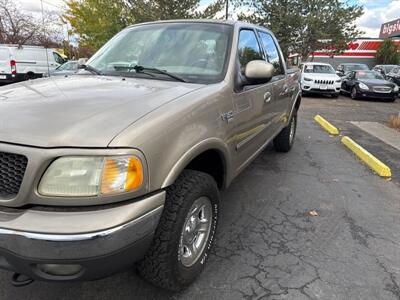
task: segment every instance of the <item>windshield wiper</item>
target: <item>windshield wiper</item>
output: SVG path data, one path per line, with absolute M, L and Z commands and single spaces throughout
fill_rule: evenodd
M 138 65 L 135 66 L 115 66 L 115 70 L 116 69 L 135 70 L 138 73 L 142 73 L 146 74 L 146 72 L 161 74 L 168 76 L 178 81 L 184 82 L 188 82 L 185 79 L 177 75 L 171 73 L 165 70 L 157 69 L 159 68 L 146 67 Z
M 92 73 L 93 74 L 97 75 L 101 75 L 101 71 L 89 65 L 81 65 L 80 64 L 79 69 L 83 69 Z

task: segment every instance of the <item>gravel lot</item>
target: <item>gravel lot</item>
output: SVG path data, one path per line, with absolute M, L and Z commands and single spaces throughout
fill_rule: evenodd
M 400 152 L 353 126 L 349 121 L 371 121 L 386 122 L 390 113 L 400 110 L 400 101 L 389 103 L 354 101 L 344 97 L 336 98 L 304 98 L 299 117 L 299 127 L 294 149 L 288 154 L 276 153 L 269 147 L 238 177 L 230 188 L 223 192 L 220 223 L 216 244 L 205 271 L 195 284 L 182 293 L 173 294 L 157 289 L 140 279 L 132 270 L 97 282 L 63 284 L 35 283 L 25 288 L 14 288 L 9 282 L 12 273 L 0 271 L 0 299 L 9 299 L 183 299 L 400 299 Z M 394 173 L 391 181 L 376 176 L 341 145 L 339 137 L 331 137 L 311 120 L 316 113 L 321 114 L 389 165 Z M 308 214 L 315 209 L 319 215 L 313 217 Z

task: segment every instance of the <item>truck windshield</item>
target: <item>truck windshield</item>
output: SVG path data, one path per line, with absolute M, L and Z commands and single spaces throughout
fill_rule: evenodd
M 110 75 L 131 76 L 165 80 L 174 80 L 174 78 L 160 72 L 152 72 L 150 68 L 161 70 L 180 77 L 189 82 L 200 83 L 213 83 L 221 81 L 225 77 L 232 33 L 231 25 L 205 23 L 163 23 L 142 25 L 126 29 L 117 35 L 99 50 L 86 64 L 97 69 L 104 75 Z M 136 66 L 147 69 L 142 72 L 138 72 Z

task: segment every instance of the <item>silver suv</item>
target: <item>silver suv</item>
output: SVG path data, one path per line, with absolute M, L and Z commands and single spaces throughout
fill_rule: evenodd
M 90 280 L 107 276 L 137 264 L 139 273 L 154 284 L 172 290 L 179 290 L 190 284 L 202 270 L 209 255 L 217 227 L 219 208 L 219 190 L 227 188 L 238 174 L 272 141 L 278 151 L 290 151 L 296 132 L 297 111 L 300 105 L 299 73 L 295 70 L 288 70 L 275 37 L 268 29 L 241 22 L 192 20 L 148 23 L 132 26 L 119 33 L 97 52 L 77 74 L 25 82 L 0 88 L 0 267 L 14 272 L 13 285 L 28 285 L 32 280 L 63 281 Z

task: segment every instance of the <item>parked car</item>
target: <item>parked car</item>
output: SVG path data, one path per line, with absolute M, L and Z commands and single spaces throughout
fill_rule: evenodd
M 369 68 L 366 64 L 356 63 L 342 63 L 344 64 L 339 64 L 336 70 L 337 75 L 341 77 L 345 76 L 352 71 L 363 70 L 369 70 Z
M 389 82 L 393 82 L 394 83 L 398 86 L 400 87 L 400 66 L 395 66 L 390 72 L 386 74 L 386 78 Z M 400 91 L 398 96 L 399 98 L 400 96 Z
M 395 84 L 384 79 L 382 75 L 374 71 L 352 71 L 343 79 L 342 86 L 342 91 L 350 95 L 352 99 L 367 98 L 371 98 L 379 100 L 395 101 L 398 93 L 399 93 L 399 87 Z
M 30 46 L 6 45 L 0 45 L 0 83 L 12 83 L 25 80 L 39 78 L 51 73 L 61 64 L 65 62 L 61 55 L 52 49 L 46 49 L 42 47 Z
M 235 177 L 272 141 L 276 150 L 286 152 L 292 148 L 296 134 L 297 114 L 301 100 L 299 69 L 288 70 L 277 41 L 272 32 L 262 27 L 240 22 L 204 20 L 154 22 L 132 26 L 122 31 L 95 54 L 75 76 L 55 77 L 0 88 L 0 208 L 0 267 L 16 272 L 13 284 L 28 284 L 32 279 L 61 282 L 101 278 L 130 267 L 138 260 L 139 273 L 157 286 L 178 291 L 190 284 L 203 269 L 215 237 L 220 209 L 219 202 L 219 189 L 227 188 Z
M 379 73 L 385 78 L 386 78 L 386 76 L 393 68 L 397 66 L 398 65 L 376 65 L 371 69 Z
M 303 95 L 312 94 L 318 94 L 329 95 L 333 97 L 338 97 L 340 92 L 341 84 L 341 78 L 336 74 L 334 69 L 330 64 L 320 63 L 313 63 L 304 63 L 299 66 L 302 72 L 301 79 L 301 86 Z
M 388 73 L 387 74 L 387 80 L 396 83 L 399 87 L 400 85 L 400 66 L 396 66 Z
M 69 61 L 65 63 L 56 68 L 54 72 L 51 74 L 54 76 L 60 76 L 71 75 L 77 73 L 79 69 L 79 66 L 78 61 Z

